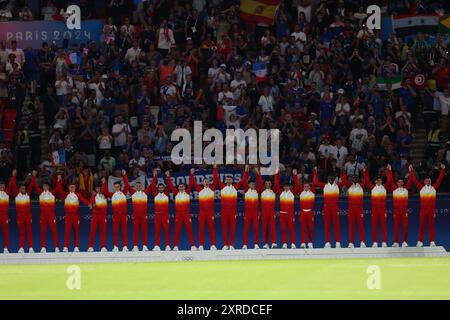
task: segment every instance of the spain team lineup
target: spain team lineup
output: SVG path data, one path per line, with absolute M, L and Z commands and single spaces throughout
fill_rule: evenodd
M 355 230 L 359 233 L 360 247 L 366 247 L 365 242 L 363 203 L 365 189 L 370 192 L 373 247 L 378 247 L 379 239 L 378 230 L 381 225 L 381 247 L 387 247 L 387 197 L 391 192 L 393 201 L 394 239 L 393 247 L 408 247 L 408 190 L 414 184 L 420 193 L 420 218 L 418 247 L 423 246 L 425 231 L 428 224 L 430 246 L 436 246 L 434 228 L 437 191 L 445 175 L 445 166 L 441 164 L 439 176 L 434 184 L 429 176 L 421 182 L 415 177 L 413 167 L 409 166 L 409 176 L 407 182 L 400 178 L 394 182 L 391 165 L 387 166 L 386 183 L 378 176 L 371 182 L 368 170 L 364 168 L 362 179 L 357 175 L 347 176 L 343 171 L 340 177 L 329 176 L 326 182 L 319 181 L 316 168 L 314 168 L 311 181 L 300 183 L 296 169 L 292 170 L 292 182 L 287 181 L 281 185 L 279 170 L 274 177 L 263 180 L 258 167 L 254 167 L 255 180 L 249 180 L 250 167 L 246 166 L 241 180 L 235 183 L 232 176 L 227 176 L 224 183 L 220 180 L 217 165 L 213 165 L 213 179 L 204 178 L 199 185 L 195 178 L 195 169 L 190 170 L 189 184 L 180 183 L 175 186 L 168 170 L 165 174 L 167 184 L 157 183 L 157 170 L 153 171 L 153 181 L 145 188 L 140 181 L 131 188 L 125 171 L 122 171 L 123 185 L 119 182 L 114 183 L 114 191 L 110 192 L 104 177 L 89 200 L 77 190 L 76 182 L 65 185 L 63 178 L 58 174 L 54 188 L 49 183 L 37 184 L 36 171 L 32 172 L 29 184 L 17 185 L 15 169 L 7 186 L 4 182 L 0 182 L 0 231 L 3 237 L 4 247 L 3 253 L 8 255 L 10 197 L 14 197 L 19 233 L 19 253 L 25 253 L 25 243 L 29 253 L 33 253 L 31 204 L 30 195 L 34 193 L 39 195 L 41 253 L 47 252 L 47 227 L 51 232 L 56 253 L 61 250 L 56 227 L 56 200 L 64 201 L 65 229 L 62 251 L 68 252 L 72 233 L 74 252 L 79 252 L 80 204 L 86 204 L 92 211 L 88 252 L 93 252 L 96 233 L 100 232 L 101 252 L 106 252 L 108 205 L 112 206 L 113 240 L 112 252 L 148 251 L 148 237 L 149 195 L 153 196 L 155 243 L 153 251 L 162 251 L 161 237 L 164 232 L 165 251 L 179 250 L 180 234 L 184 226 L 192 250 L 204 250 L 206 227 L 210 237 L 210 250 L 217 250 L 214 223 L 215 190 L 220 189 L 220 214 L 222 230 L 223 250 L 235 250 L 238 190 L 244 190 L 244 222 L 243 249 L 249 248 L 248 237 L 253 229 L 254 249 L 260 249 L 259 229 L 262 223 L 262 245 L 264 249 L 277 248 L 276 219 L 280 225 L 282 249 L 296 249 L 295 214 L 295 203 L 297 198 L 300 206 L 300 248 L 313 248 L 314 213 L 316 190 L 322 188 L 324 198 L 323 215 L 325 230 L 325 248 L 331 248 L 331 224 L 333 224 L 335 247 L 341 249 L 339 218 L 339 198 L 343 187 L 347 188 L 348 200 L 349 248 L 355 248 Z M 198 248 L 195 243 L 190 206 L 192 190 L 198 191 L 199 210 L 198 221 Z M 170 240 L 169 197 L 171 192 L 174 196 L 174 237 Z M 129 242 L 127 194 L 131 196 L 133 234 Z M 139 243 L 139 232 L 142 236 L 142 244 Z M 402 236 L 398 234 L 402 225 Z

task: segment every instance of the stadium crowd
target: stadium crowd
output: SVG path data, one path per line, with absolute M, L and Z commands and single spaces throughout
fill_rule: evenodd
M 280 159 L 287 172 L 298 167 L 301 181 L 308 180 L 315 165 L 322 179 L 331 174 L 338 177 L 343 169 L 348 175 L 361 174 L 365 163 L 373 175 L 384 175 L 386 164 L 391 164 L 396 175 L 405 176 L 412 161 L 410 150 L 418 117 L 426 117 L 428 140 L 426 159 L 418 173 L 437 175 L 440 163 L 450 164 L 448 119 L 450 70 L 447 35 L 436 34 L 436 43 L 430 46 L 420 32 L 412 42 L 393 36 L 387 41 L 382 41 L 380 31 L 367 29 L 365 7 L 349 1 L 284 0 L 279 6 L 272 26 L 248 26 L 239 17 L 239 1 L 204 0 L 182 1 L 145 1 L 137 6 L 123 0 L 105 1 L 105 11 L 95 12 L 92 2 L 81 0 L 82 18 L 104 18 L 102 41 L 86 43 L 65 43 L 62 48 L 53 43 L 43 43 L 41 48 L 18 48 L 15 42 L 0 41 L 0 97 L 19 113 L 13 148 L 4 143 L 1 147 L 0 178 L 7 181 L 13 168 L 17 166 L 19 179 L 23 180 L 35 168 L 43 181 L 61 171 L 68 181 L 76 180 L 79 187 L 89 195 L 97 182 L 107 175 L 121 176 L 121 170 L 127 170 L 130 180 L 143 174 L 151 177 L 153 169 L 187 171 L 187 167 L 175 167 L 170 160 L 171 148 L 170 134 L 176 128 L 193 129 L 194 120 L 202 120 L 204 130 L 211 128 L 277 128 L 281 129 Z M 62 19 L 69 1 L 46 1 L 39 14 L 33 17 L 26 0 L 4 1 L 0 2 L 0 21 L 43 19 Z M 387 13 L 407 13 L 414 4 L 420 12 L 432 12 L 433 8 L 427 1 L 374 1 Z M 423 74 L 437 83 L 436 89 L 416 90 L 410 79 L 414 74 Z M 377 84 L 377 77 L 403 77 L 400 89 L 381 89 Z M 264 62 L 267 75 L 262 81 L 253 73 L 253 64 Z M 42 141 L 40 123 L 43 114 L 48 140 Z M 445 177 L 441 190 L 450 190 L 449 180 Z

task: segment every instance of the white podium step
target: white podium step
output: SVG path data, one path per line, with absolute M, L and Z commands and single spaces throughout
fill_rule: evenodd
M 201 261 L 248 260 L 276 260 L 299 259 L 353 259 L 376 258 L 431 257 L 447 256 L 449 255 L 443 247 L 425 247 L 419 248 L 415 247 L 399 248 L 356 248 L 350 249 L 346 248 L 318 249 L 259 249 L 216 251 L 167 251 L 155 252 L 151 251 L 145 252 L 108 252 L 104 253 L 98 252 L 89 253 L 85 252 L 75 253 L 35 253 L 31 254 L 27 253 L 21 254 L 16 253 L 4 254 L 0 254 L 0 265 L 47 264 L 71 264 L 94 263 L 129 263 Z

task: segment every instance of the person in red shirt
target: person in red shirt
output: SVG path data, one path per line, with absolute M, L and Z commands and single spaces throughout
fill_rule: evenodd
M 65 230 L 64 245 L 63 252 L 68 252 L 69 243 L 70 239 L 70 234 L 73 228 L 74 234 L 74 252 L 79 252 L 79 236 L 80 214 L 80 203 L 87 205 L 92 210 L 92 206 L 90 203 L 80 192 L 76 191 L 76 184 L 71 182 L 68 186 L 68 193 L 63 189 L 63 185 L 62 183 L 61 176 L 58 176 L 58 180 L 56 189 L 58 193 L 62 198 L 64 202 L 65 214 Z
M 304 182 L 302 187 L 298 178 L 297 172 L 295 169 L 293 173 L 294 174 L 295 190 L 299 193 L 300 207 L 300 214 L 301 236 L 301 243 L 300 247 L 304 249 L 306 248 L 306 236 L 308 231 L 308 248 L 313 249 L 313 239 L 314 217 L 315 191 L 315 187 L 308 182 Z
M 9 218 L 8 214 L 9 208 L 9 203 L 12 185 L 12 178 L 8 184 L 5 190 L 5 184 L 2 180 L 0 183 L 0 226 L 3 233 L 3 240 L 4 246 L 3 253 L 5 254 L 9 253 Z
M 313 177 L 314 175 L 313 185 L 323 189 L 324 201 L 323 213 L 324 217 L 324 225 L 325 229 L 326 241 L 325 248 L 331 248 L 330 239 L 330 229 L 331 219 L 333 222 L 334 228 L 334 232 L 336 243 L 336 248 L 341 248 L 340 239 L 339 209 L 339 197 L 341 188 L 345 185 L 345 179 L 346 181 L 344 170 L 342 170 L 341 181 L 337 183 L 335 177 L 331 175 L 328 178 L 328 182 L 326 183 L 319 181 L 317 177 L 317 169 L 315 167 Z
M 56 226 L 55 205 L 56 202 L 55 191 L 50 189 L 50 185 L 44 181 L 42 189 L 41 189 L 36 180 L 37 171 L 33 171 L 31 181 L 29 187 L 29 193 L 31 194 L 33 188 L 39 196 L 40 212 L 40 223 L 41 245 L 41 253 L 46 253 L 47 249 L 46 250 L 47 245 L 46 241 L 47 227 L 49 227 L 52 235 L 55 248 L 55 252 L 59 252 L 59 244 L 57 230 Z
M 234 250 L 235 232 L 236 228 L 237 210 L 237 203 L 238 191 L 248 179 L 248 172 L 249 168 L 246 166 L 244 174 L 241 180 L 237 183 L 233 184 L 233 176 L 226 176 L 226 182 L 222 183 L 219 178 L 217 168 L 214 169 L 214 179 L 219 183 L 221 202 L 221 212 L 222 234 L 224 246 L 223 245 L 223 250 Z
M 216 174 L 212 183 L 209 178 L 204 178 L 202 182 L 202 186 L 199 185 L 194 178 L 193 183 L 194 187 L 199 194 L 199 250 L 204 250 L 205 224 L 207 224 L 210 237 L 210 241 L 211 245 L 209 249 L 214 250 L 218 249 L 215 247 L 216 241 L 214 223 L 214 209 L 215 195 L 214 191 L 218 184 L 218 178 Z M 216 168 L 216 165 L 213 166 Z
M 290 182 L 286 181 L 283 186 L 283 190 L 280 194 L 279 198 L 280 206 L 279 220 L 282 237 L 282 249 L 288 249 L 287 240 L 287 229 L 289 228 L 291 246 L 292 250 L 296 248 L 295 219 L 295 195 L 299 193 L 299 187 L 298 182 L 295 183 L 295 187 L 293 190 Z M 293 169 L 292 173 L 294 181 L 298 179 L 297 174 L 297 170 Z M 275 185 L 279 185 L 279 173 L 275 177 Z
M 171 250 L 170 244 L 169 211 L 169 189 L 167 188 L 161 182 L 156 188 L 156 184 L 157 174 L 155 170 L 153 174 L 154 183 L 152 180 L 152 192 L 154 196 L 155 226 L 155 246 L 153 251 L 160 251 L 161 227 L 164 231 L 165 237 L 166 252 Z M 166 174 L 168 182 L 170 179 L 170 172 L 167 172 Z
M 432 247 L 436 246 L 435 241 L 435 228 L 436 206 L 437 190 L 440 186 L 445 175 L 445 165 L 441 164 L 440 169 L 440 173 L 437 179 L 433 185 L 430 176 L 425 177 L 424 182 L 420 183 L 415 176 L 412 165 L 409 168 L 412 181 L 419 190 L 420 194 L 420 214 L 419 235 L 419 239 L 417 243 L 417 247 L 422 247 L 424 239 L 425 226 L 428 221 L 429 231 L 429 240 Z
M 168 175 L 168 187 L 170 191 L 174 194 L 175 208 L 175 223 L 174 246 L 174 251 L 178 251 L 179 241 L 180 237 L 181 229 L 184 224 L 187 232 L 190 245 L 192 250 L 196 250 L 192 226 L 192 221 L 190 213 L 190 193 L 192 189 L 194 181 L 194 175 L 195 169 L 190 169 L 189 185 L 186 187 L 184 183 L 180 183 L 177 190 L 172 181 Z
M 254 248 L 259 250 L 259 191 L 257 191 L 262 189 L 262 185 L 258 185 L 258 189 L 254 181 L 250 181 L 244 185 L 244 228 L 243 249 L 247 249 L 249 231 L 251 226 L 253 225 L 254 237 Z
M 88 252 L 94 252 L 94 246 L 95 234 L 98 227 L 100 230 L 101 252 L 107 252 L 106 245 L 106 238 L 107 234 L 106 230 L 107 226 L 107 207 L 108 209 L 107 197 L 103 194 L 101 185 L 96 185 L 94 194 L 90 197 L 90 204 L 92 207 L 92 218 L 90 231 L 89 244 Z
M 143 251 L 148 251 L 148 246 L 147 248 L 148 240 L 148 196 L 151 190 L 154 186 L 150 185 L 144 190 L 141 181 L 137 181 L 133 189 L 129 184 L 128 179 L 126 175 L 123 176 L 124 182 L 124 190 L 126 190 L 124 193 L 130 192 L 132 201 L 133 213 L 132 212 L 133 226 L 133 252 L 139 251 L 138 244 L 139 232 L 139 228 L 141 228 L 142 233 Z
M 127 252 L 128 250 L 127 221 L 128 223 L 127 208 L 127 199 L 125 194 L 127 191 L 122 192 L 120 182 L 116 181 L 114 184 L 114 192 L 109 192 L 108 190 L 107 183 L 105 178 L 102 179 L 103 184 L 102 188 L 104 193 L 107 197 L 111 199 L 113 215 L 112 222 L 113 220 L 113 239 L 114 245 L 113 252 L 118 252 L 119 240 L 119 230 L 121 227 L 122 235 L 122 244 L 123 246 L 122 251 Z M 126 171 L 122 169 L 122 177 L 126 175 Z

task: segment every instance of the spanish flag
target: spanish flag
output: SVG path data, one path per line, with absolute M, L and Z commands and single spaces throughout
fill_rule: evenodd
M 275 16 L 280 0 L 241 0 L 240 9 L 240 14 L 242 20 L 248 23 L 255 24 L 264 24 L 271 25 Z

